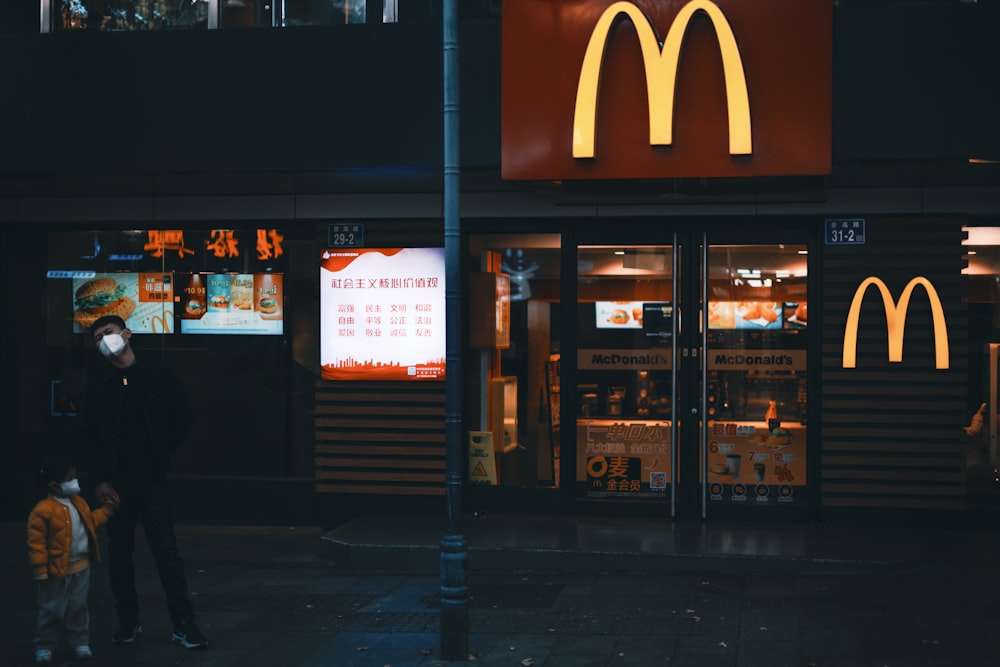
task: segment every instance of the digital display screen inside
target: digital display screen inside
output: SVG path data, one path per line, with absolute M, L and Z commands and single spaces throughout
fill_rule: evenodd
M 173 276 L 168 273 L 95 273 L 90 277 L 75 276 L 70 280 L 73 297 L 73 332 L 78 333 L 89 333 L 91 325 L 99 318 L 106 315 L 116 315 L 124 320 L 128 329 L 135 333 L 172 333 L 174 329 Z
M 274 273 L 256 274 L 214 273 L 192 273 L 188 274 L 176 274 L 178 293 L 177 309 L 180 319 L 180 331 L 184 334 L 229 334 L 282 335 L 284 320 L 283 303 L 283 275 Z
M 642 302 L 611 302 L 597 301 L 595 305 L 595 325 L 597 329 L 643 329 L 644 310 Z

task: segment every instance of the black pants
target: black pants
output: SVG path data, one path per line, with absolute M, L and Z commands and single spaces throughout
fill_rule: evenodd
M 120 496 L 120 506 L 107 525 L 109 544 L 109 574 L 112 590 L 115 596 L 119 618 L 124 625 L 139 622 L 139 605 L 135 582 L 135 570 L 133 559 L 137 521 L 142 522 L 149 548 L 156 565 L 167 600 L 168 609 L 174 622 L 192 615 L 192 604 L 189 597 L 183 563 L 176 544 L 167 484 L 165 479 L 117 480 L 114 485 Z

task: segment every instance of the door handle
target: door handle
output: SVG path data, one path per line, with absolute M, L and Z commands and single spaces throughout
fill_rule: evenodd
M 691 410 L 691 414 L 695 416 L 699 415 L 698 414 L 698 408 L 694 407 Z

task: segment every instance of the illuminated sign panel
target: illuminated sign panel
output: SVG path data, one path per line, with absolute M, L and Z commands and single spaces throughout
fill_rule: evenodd
M 844 334 L 842 364 L 843 368 L 856 368 L 857 339 L 861 305 L 868 288 L 872 285 L 876 286 L 881 296 L 885 311 L 888 336 L 888 357 L 890 362 L 901 362 L 906 318 L 909 303 L 913 290 L 918 286 L 923 287 L 927 294 L 931 308 L 935 341 L 935 368 L 940 369 L 949 369 L 949 351 L 946 321 L 940 299 L 931 282 L 923 277 L 915 277 L 906 285 L 897 304 L 885 283 L 877 277 L 868 277 L 860 284 L 855 293 L 850 307 Z
M 649 143 L 653 145 L 670 145 L 672 141 L 674 94 L 683 37 L 696 11 L 704 11 L 710 18 L 718 40 L 725 78 L 729 124 L 729 153 L 735 155 L 752 154 L 752 135 L 747 86 L 741 57 L 732 31 L 724 15 L 717 5 L 707 0 L 693 0 L 685 5 L 671 25 L 661 50 L 654 30 L 637 6 L 628 1 L 616 2 L 602 14 L 588 44 L 580 74 L 573 125 L 573 156 L 579 158 L 594 158 L 594 140 L 598 87 L 608 36 L 614 22 L 622 13 L 629 18 L 638 34 L 647 86 L 650 133 Z
M 443 248 L 327 248 L 322 251 L 320 259 L 320 375 L 323 380 L 443 380 L 445 376 L 445 264 Z
M 764 176 L 830 173 L 832 127 L 832 4 L 820 0 L 778 1 L 694 0 L 666 3 L 547 0 L 511 0 L 504 3 L 502 70 L 502 174 L 505 179 L 595 179 Z

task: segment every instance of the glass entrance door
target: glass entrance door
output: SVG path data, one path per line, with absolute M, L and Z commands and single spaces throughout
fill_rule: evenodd
M 679 302 L 680 278 L 680 246 L 674 238 L 669 245 L 579 245 L 577 249 L 576 370 L 576 437 L 575 492 L 579 500 L 613 503 L 637 502 L 675 507 L 678 472 L 678 445 L 677 412 L 680 393 L 677 373 L 680 325 L 675 306 Z
M 670 516 L 711 516 L 742 508 L 805 506 L 808 308 L 806 243 L 725 244 L 705 234 L 673 235 L 668 245 L 577 245 L 575 490 L 577 499 L 589 503 L 639 503 L 661 507 Z
M 740 508 L 806 508 L 808 337 L 808 246 L 803 243 L 734 244 L 716 243 L 710 236 L 702 247 L 701 303 L 708 303 L 700 312 L 700 347 L 703 351 L 700 367 L 701 413 L 705 418 L 700 425 L 699 487 L 702 517 Z

